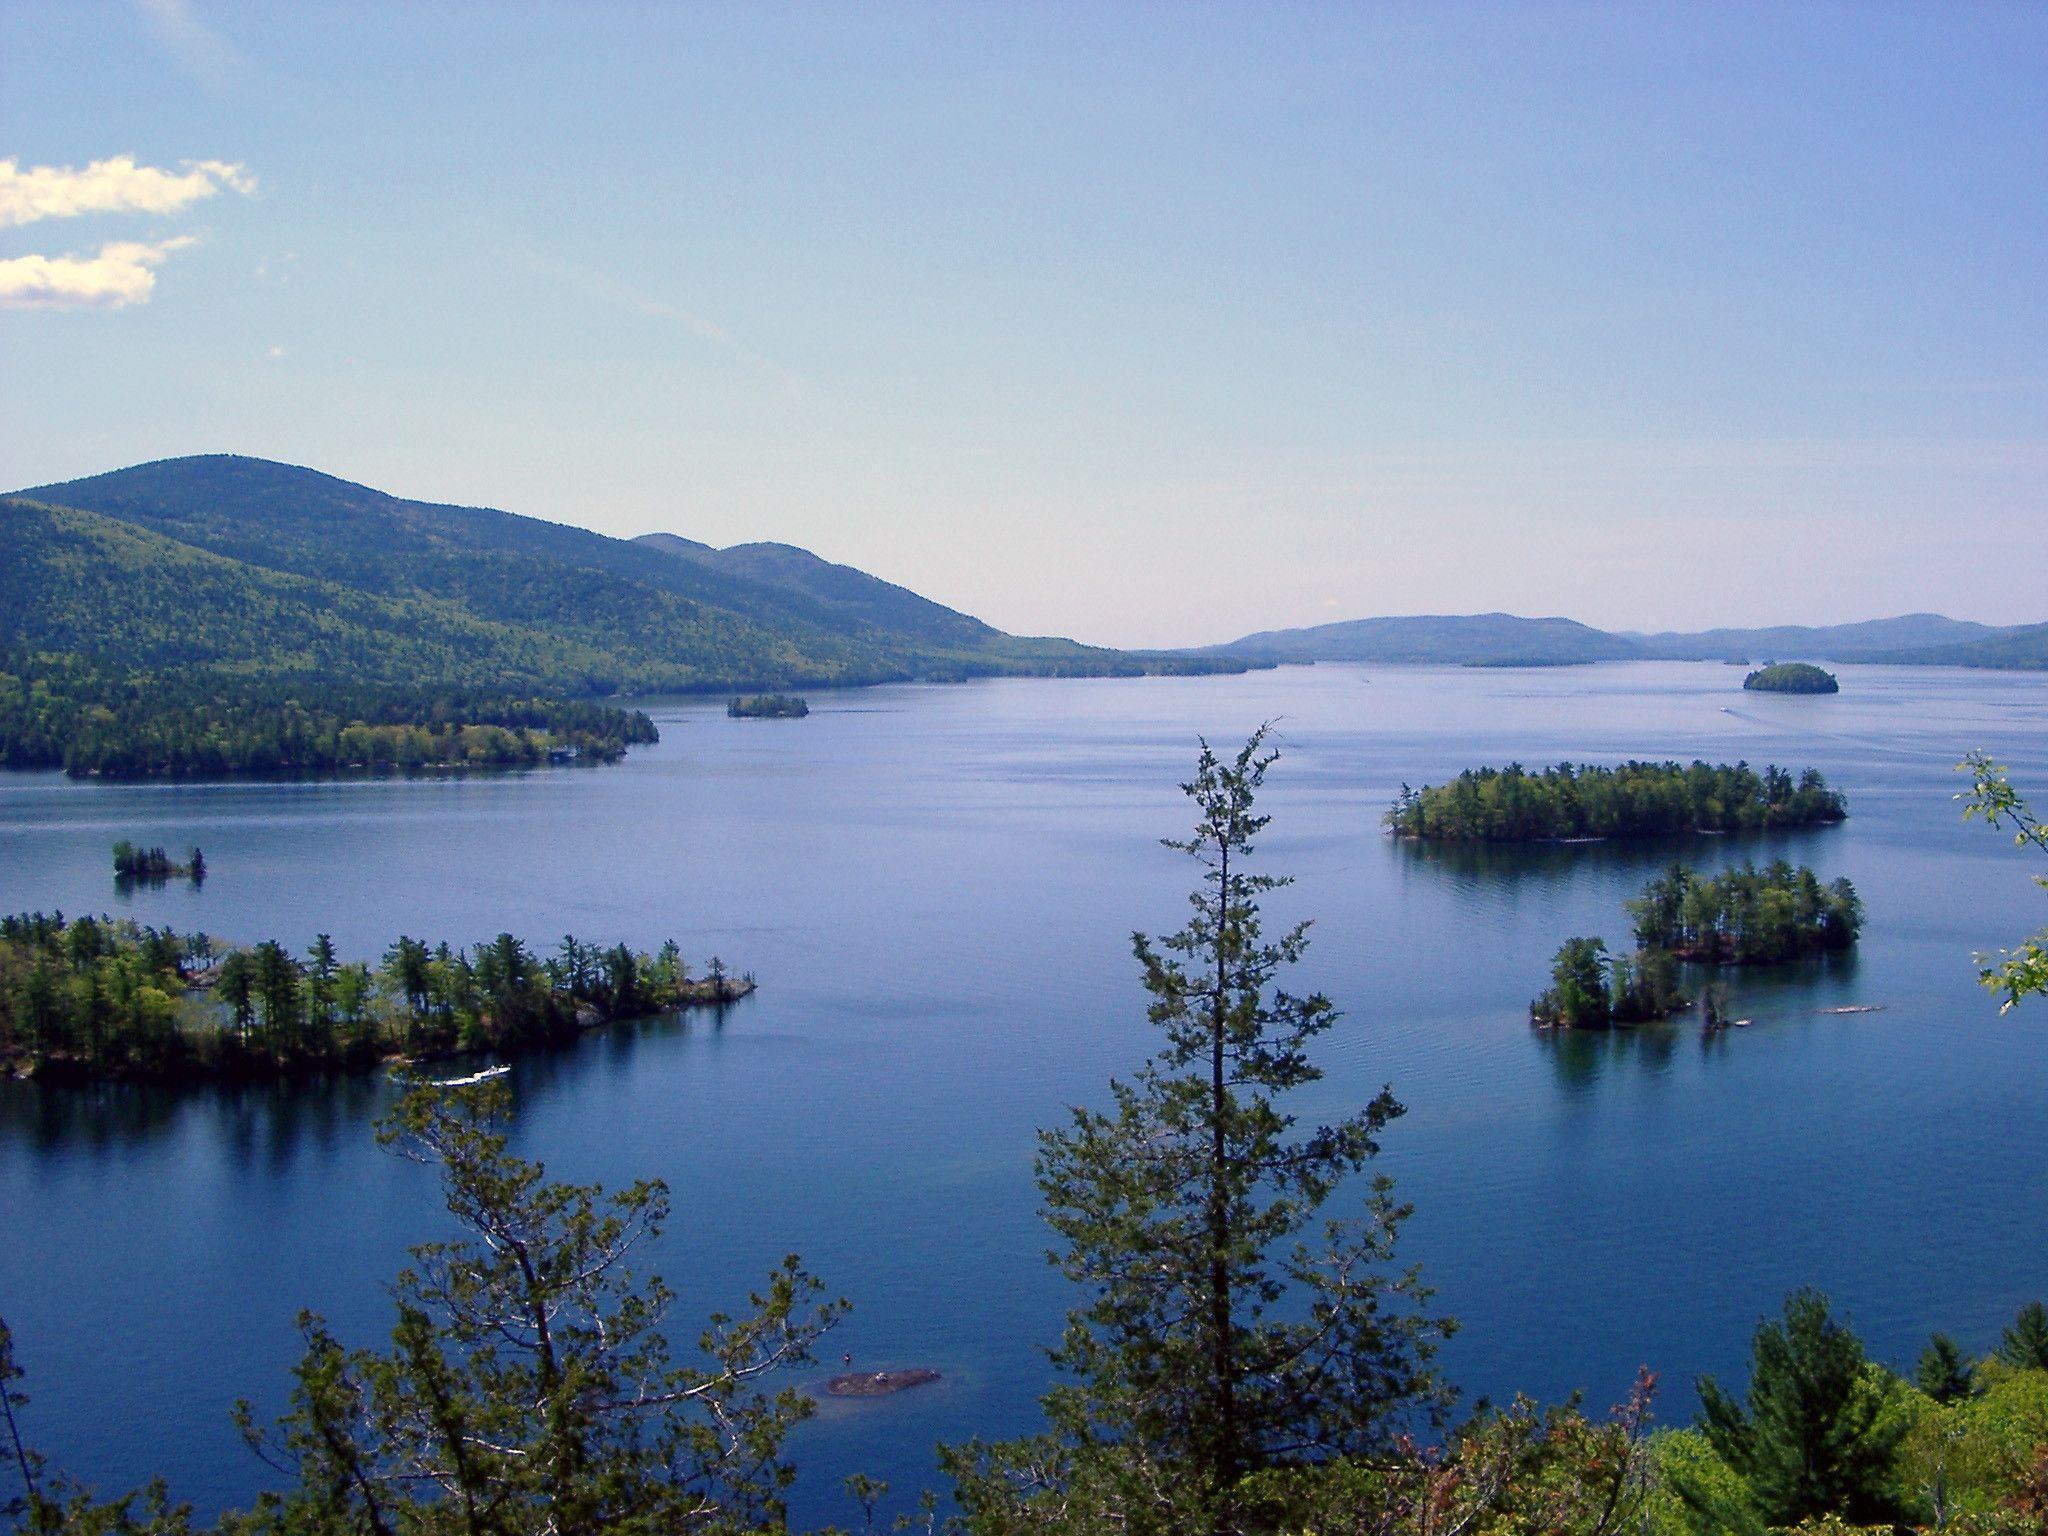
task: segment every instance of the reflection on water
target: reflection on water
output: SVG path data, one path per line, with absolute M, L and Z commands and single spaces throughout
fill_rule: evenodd
M 1817 827 L 1802 830 L 1611 839 L 1577 842 L 1546 841 L 1511 844 L 1425 842 L 1407 838 L 1387 839 L 1405 857 L 1425 866 L 1433 876 L 1456 883 L 1464 889 L 1510 885 L 1522 891 L 1539 893 L 1561 882 L 1581 881 L 1593 872 L 1620 872 L 1642 882 L 1676 862 L 1699 867 L 1748 860 L 1762 865 L 1781 857 L 1797 864 L 1839 828 Z
M 2039 926 L 2039 894 L 2004 841 L 1957 822 L 1952 762 L 1979 745 L 2048 786 L 2048 678 L 1845 667 L 1838 698 L 1728 700 L 1741 674 L 1716 666 L 1642 664 L 1532 674 L 1320 667 L 1237 678 L 1022 682 L 817 696 L 800 727 L 765 732 L 707 702 L 656 702 L 663 743 L 602 771 L 328 783 L 84 785 L 46 774 L 0 776 L 0 909 L 105 910 L 113 840 L 205 847 L 210 877 L 118 898 L 138 921 L 303 946 L 327 931 L 348 958 L 377 956 L 398 932 L 465 945 L 501 931 L 682 947 L 758 972 L 762 990 L 718 1017 L 701 1011 L 609 1029 L 514 1064 L 517 1150 L 576 1180 L 668 1179 L 678 1216 L 646 1260 L 676 1287 L 682 1319 L 734 1303 L 792 1249 L 857 1306 L 833 1349 L 944 1370 L 946 1389 L 827 1415 L 803 1431 L 800 1519 L 844 1519 L 837 1479 L 856 1468 L 911 1488 L 932 1478 L 932 1443 L 1031 1426 L 1068 1291 L 1048 1265 L 1030 1170 L 1034 1132 L 1136 1065 L 1151 1044 L 1127 935 L 1178 926 L 1189 872 L 1156 839 L 1180 831 L 1192 744 L 1283 721 L 1260 856 L 1298 881 L 1271 899 L 1273 920 L 1317 919 L 1302 977 L 1344 1009 L 1304 1114 L 1342 1114 L 1391 1081 L 1410 1111 L 1389 1129 L 1381 1164 L 1417 1208 L 1404 1243 L 1463 1326 L 1444 1359 L 1468 1394 L 1621 1392 L 1641 1362 L 1666 1372 L 1666 1415 L 1683 1417 L 1694 1373 L 1739 1373 L 1751 1323 L 1795 1283 L 1835 1290 L 1881 1356 L 1907 1358 L 1936 1326 L 1979 1348 L 2040 1284 L 2038 1232 L 2048 1228 L 2048 1030 L 1994 1013 L 1969 957 Z M 161 1471 L 203 1508 L 248 1498 L 263 1481 L 226 1417 L 237 1395 L 279 1403 L 302 1305 L 364 1343 L 389 1329 L 386 1283 L 409 1245 L 447 1230 L 428 1172 L 375 1149 L 369 1127 L 393 1088 L 374 1074 L 326 1082 L 174 1091 L 0 1084 L 0 1302 L 31 1368 L 37 1437 L 58 1461 L 109 1485 Z M 1858 955 L 1727 975 L 1732 1012 L 1755 1023 L 1703 1038 L 1696 1017 L 1595 1036 L 1530 1030 L 1526 1010 L 1564 936 L 1628 937 L 1623 903 L 1673 857 L 1705 868 L 1781 856 L 1855 881 L 1871 915 Z M 1851 797 L 1847 824 L 1808 832 L 1506 849 L 1399 844 L 1378 823 L 1397 789 L 1486 763 L 1634 757 L 1813 764 Z
M 1636 1074 L 1649 1079 L 1666 1079 L 1682 1035 L 1698 1032 L 1696 1026 L 1689 1030 L 1686 1022 L 1668 1022 L 1601 1031 L 1532 1028 L 1531 1033 L 1550 1057 L 1559 1087 L 1569 1091 L 1585 1090 L 1608 1071 Z

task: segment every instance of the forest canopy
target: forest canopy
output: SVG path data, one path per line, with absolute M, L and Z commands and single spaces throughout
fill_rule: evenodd
M 605 762 L 621 757 L 629 745 L 652 743 L 659 735 L 646 713 L 588 701 L 523 697 L 462 688 L 381 687 L 298 678 L 248 678 L 206 668 L 140 671 L 75 655 L 0 650 L 0 767 L 61 767 L 75 776 L 135 777 L 318 772 L 344 770 L 397 771 L 431 766 L 500 767 L 531 765 L 558 758 Z

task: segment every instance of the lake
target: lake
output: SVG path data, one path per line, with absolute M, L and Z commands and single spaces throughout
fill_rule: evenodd
M 574 1180 L 667 1179 L 675 1217 L 650 1262 L 679 1292 L 679 1338 L 794 1249 L 856 1308 L 825 1348 L 830 1367 L 935 1366 L 943 1382 L 883 1402 L 830 1402 L 798 1436 L 800 1518 L 850 1520 L 838 1479 L 860 1468 L 908 1489 L 931 1480 L 934 1441 L 1029 1429 L 1069 1291 L 1047 1264 L 1031 1173 L 1034 1135 L 1151 1049 L 1129 932 L 1179 926 L 1193 867 L 1157 843 L 1190 822 L 1180 793 L 1200 732 L 1225 746 L 1272 718 L 1285 756 L 1268 781 L 1262 863 L 1296 878 L 1268 914 L 1317 919 L 1302 977 L 1341 1006 L 1304 1113 L 1345 1113 L 1389 1081 L 1407 1106 L 1378 1161 L 1417 1208 L 1402 1243 L 1462 1325 L 1443 1361 L 1465 1394 L 1621 1397 L 1639 1363 L 1664 1373 L 1663 1417 L 1688 1418 L 1698 1372 L 1741 1379 L 1751 1326 L 1796 1284 L 1827 1288 L 1880 1356 L 1908 1364 L 1935 1327 L 1983 1350 L 2023 1301 L 2048 1292 L 2048 1006 L 2000 1018 L 1971 958 L 2048 924 L 2035 861 L 1958 813 L 1956 759 L 1982 746 L 2048 800 L 2048 676 L 1843 666 L 1838 697 L 1744 695 L 1737 667 L 1648 663 L 1524 671 L 1324 666 L 1225 678 L 1007 682 L 814 694 L 806 721 L 729 721 L 719 700 L 656 701 L 663 741 L 610 768 L 345 783 L 82 785 L 53 774 L 0 774 L 0 910 L 104 911 L 301 949 L 327 931 L 347 957 L 373 957 L 398 933 L 470 944 L 507 929 L 546 949 L 565 933 L 652 948 L 665 938 L 759 975 L 760 992 L 725 1013 L 622 1027 L 514 1067 L 518 1150 Z M 428 1172 L 375 1149 L 369 1128 L 389 1089 L 367 1076 L 338 1085 L 186 1092 L 0 1084 L 0 1304 L 29 1373 L 29 1431 L 55 1463 L 111 1489 L 160 1472 L 204 1510 L 249 1498 L 266 1480 L 228 1421 L 235 1398 L 281 1404 L 302 1306 L 359 1343 L 382 1339 L 404 1246 L 448 1232 Z M 1856 957 L 1731 978 L 1733 1011 L 1755 1025 L 1704 1040 L 1694 1020 L 1602 1038 L 1532 1032 L 1525 1013 L 1559 941 L 1577 932 L 1626 939 L 1622 901 L 1675 853 L 1708 867 L 1781 855 L 1854 880 L 1870 912 Z M 1795 834 L 1574 848 L 1424 850 L 1387 839 L 1379 817 L 1398 790 L 1482 764 L 1636 757 L 1815 765 L 1850 798 L 1846 825 Z M 205 849 L 207 882 L 116 894 L 107 850 L 116 839 Z

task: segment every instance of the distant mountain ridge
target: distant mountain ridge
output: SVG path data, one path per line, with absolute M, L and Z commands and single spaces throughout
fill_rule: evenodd
M 1657 659 L 1749 660 L 1767 656 L 1777 659 L 1798 658 L 1811 652 L 1824 659 L 1844 661 L 1894 656 L 1912 650 L 1931 647 L 1966 646 L 2005 633 L 1997 627 L 1926 612 L 1832 626 L 1777 626 L 1749 629 L 1724 628 L 1691 633 L 1628 634 L 1648 655 Z
M 2035 670 L 2048 667 L 2048 624 L 1998 627 L 1925 613 L 1832 626 L 1779 626 L 1649 634 L 1603 631 L 1572 620 L 1492 613 L 1466 616 L 1432 615 L 1375 618 L 1256 633 L 1197 653 L 1292 662 L 1327 661 L 1485 665 L 1558 665 L 1612 660 L 1853 661 Z
M 1566 618 L 1525 618 L 1501 612 L 1476 615 L 1430 615 L 1341 621 L 1300 629 L 1261 632 L 1210 650 L 1216 654 L 1263 655 L 1281 661 L 1333 661 L 1479 663 L 1525 660 L 1534 663 L 1583 662 L 1629 658 L 1640 654 L 1630 641 Z

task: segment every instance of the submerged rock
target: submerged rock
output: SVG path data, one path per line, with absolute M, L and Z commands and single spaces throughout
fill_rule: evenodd
M 940 1373 L 925 1367 L 889 1371 L 844 1374 L 833 1378 L 825 1385 L 828 1394 L 839 1397 L 871 1398 L 890 1395 L 940 1380 Z

